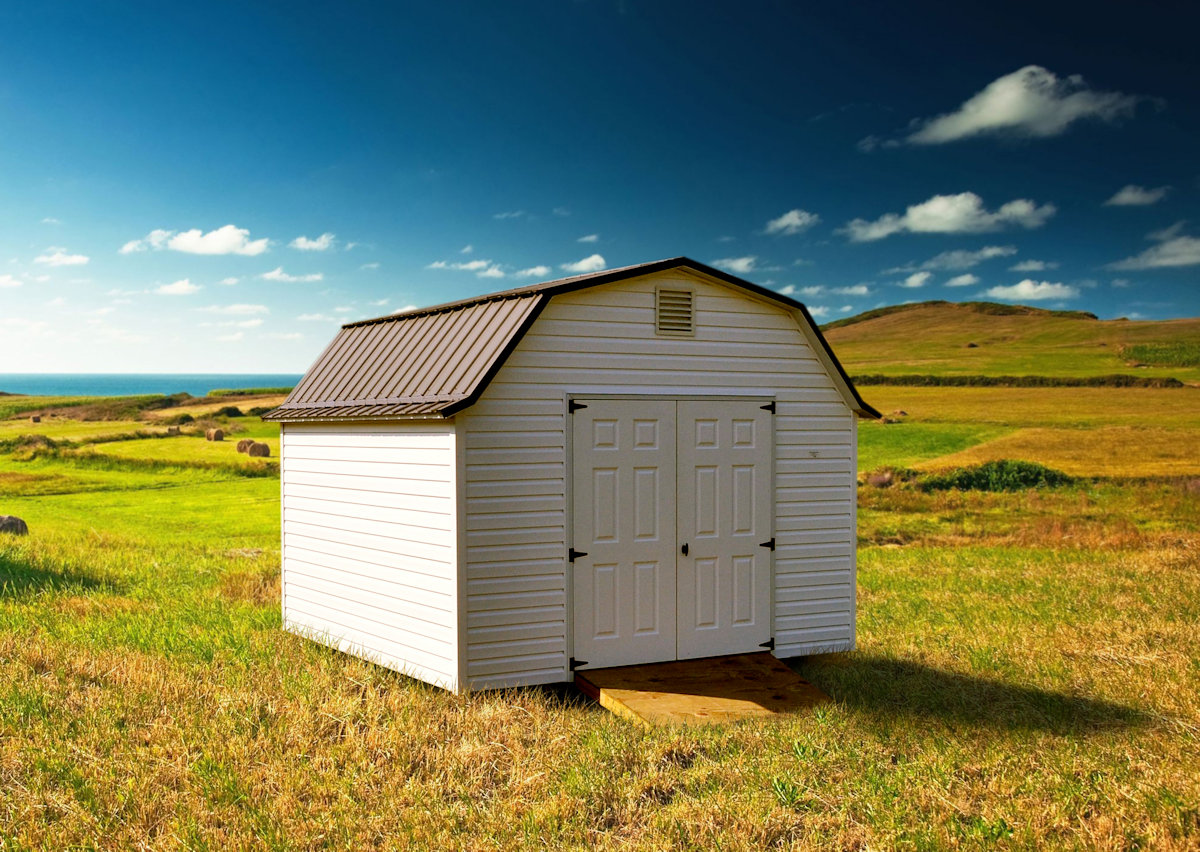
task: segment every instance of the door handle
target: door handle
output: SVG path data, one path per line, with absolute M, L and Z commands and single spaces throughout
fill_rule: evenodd
M 681 548 L 682 555 L 687 556 L 689 552 L 689 547 L 688 543 L 684 543 Z

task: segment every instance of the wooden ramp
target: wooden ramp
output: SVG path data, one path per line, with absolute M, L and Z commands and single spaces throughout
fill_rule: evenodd
M 827 696 L 768 652 L 582 671 L 576 673 L 575 682 L 580 689 L 613 713 L 644 724 L 700 725 L 775 715 L 803 710 L 829 700 Z

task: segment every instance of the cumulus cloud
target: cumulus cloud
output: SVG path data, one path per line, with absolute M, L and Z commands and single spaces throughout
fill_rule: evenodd
M 467 244 L 460 250 L 460 254 L 468 255 L 474 252 L 474 248 L 472 244 Z
M 573 263 L 567 263 L 561 264 L 561 268 L 568 272 L 580 274 L 604 270 L 608 266 L 605 260 L 599 253 L 591 255 Z
M 796 293 L 796 289 L 795 285 L 788 284 L 783 287 L 779 288 L 777 292 L 785 296 L 790 296 Z
M 526 212 L 522 210 L 516 210 L 514 211 L 506 211 L 494 214 L 493 213 L 493 218 L 499 220 L 503 220 L 520 218 L 525 216 Z
M 10 274 L 0 274 L 0 289 L 7 288 L 13 288 L 22 286 L 22 282 Z
M 940 253 L 921 264 L 921 269 L 934 270 L 958 271 L 972 268 L 983 262 L 994 258 L 1010 256 L 1016 253 L 1017 249 L 1013 246 L 986 246 L 978 250 L 953 250 Z
M 191 295 L 203 288 L 199 285 L 194 284 L 188 279 L 182 279 L 169 284 L 162 285 L 156 288 L 155 292 L 162 295 Z
M 924 286 L 932 276 L 932 273 L 927 271 L 920 271 L 912 274 L 899 283 L 901 287 L 910 288 L 919 288 Z
M 268 307 L 264 305 L 239 303 L 221 306 L 215 305 L 197 309 L 203 312 L 228 315 L 247 315 L 266 314 L 270 312 Z
M 1049 203 L 1039 206 L 1029 199 L 1017 199 L 1006 203 L 993 212 L 986 209 L 980 196 L 972 192 L 965 192 L 953 195 L 936 195 L 921 204 L 909 206 L 903 214 L 889 213 L 873 221 L 853 219 L 839 232 L 847 235 L 851 242 L 864 242 L 880 240 L 897 233 L 980 233 L 999 230 L 1014 225 L 1030 229 L 1040 227 L 1056 212 L 1055 206 Z
M 819 319 L 828 316 L 830 309 L 826 306 L 808 306 L 808 311 L 811 316 Z
M 240 278 L 234 277 L 226 277 L 228 278 L 221 279 L 219 283 L 226 286 L 232 286 L 238 284 Z
M 551 273 L 551 267 L 544 265 L 535 265 L 518 271 L 514 274 L 518 277 L 545 277 Z
M 844 295 L 859 296 L 864 296 L 869 295 L 871 291 L 869 285 L 865 283 L 860 283 L 855 285 L 842 287 L 838 288 L 834 288 L 831 292 Z
M 360 266 L 360 270 L 369 271 L 376 270 L 380 268 L 380 263 L 376 262 L 372 262 L 370 263 L 363 264 Z
M 798 208 L 791 210 L 768 222 L 765 229 L 767 234 L 778 235 L 794 235 L 802 232 L 815 225 L 821 221 L 819 215 Z
M 1058 268 L 1059 262 L 1045 261 L 1034 259 L 1029 259 L 1020 262 L 1010 267 L 1010 271 L 1023 272 L 1032 272 L 1043 271 Z
M 428 269 L 446 269 L 475 272 L 478 278 L 501 278 L 505 276 L 502 267 L 490 260 L 484 259 L 477 259 L 472 261 L 458 262 L 436 261 L 428 265 Z
M 1035 65 L 1030 65 L 995 80 L 952 112 L 917 122 L 917 128 L 902 140 L 913 145 L 936 145 L 987 135 L 1000 135 L 1024 138 L 1042 138 L 1060 135 L 1078 120 L 1093 119 L 1110 122 L 1132 114 L 1139 100 L 1136 96 L 1091 89 L 1079 74 L 1061 78 L 1045 68 Z
M 1200 264 L 1200 238 L 1189 236 L 1182 233 L 1185 223 L 1181 221 L 1165 229 L 1148 234 L 1148 239 L 1159 243 L 1138 254 L 1113 263 L 1108 264 L 1108 268 L 1119 270 L 1137 270 L 1191 266 Z
M 1163 199 L 1171 191 L 1171 186 L 1164 186 L 1152 189 L 1130 184 L 1120 189 L 1103 204 L 1107 206 L 1145 206 L 1152 205 Z
M 249 230 L 230 224 L 205 233 L 198 229 L 177 232 L 161 229 L 152 230 L 146 237 L 125 243 L 120 250 L 123 255 L 150 250 L 168 249 L 185 253 L 205 255 L 238 255 L 255 256 L 268 251 L 269 240 L 265 238 L 254 240 L 249 239 Z
M 1069 285 L 1044 281 L 1038 282 L 1031 279 L 1025 279 L 1014 285 L 1008 286 L 995 286 L 984 292 L 988 297 L 1009 301 L 1035 301 L 1056 300 L 1076 298 L 1079 294 L 1078 289 Z
M 244 339 L 244 332 L 239 331 L 237 332 L 221 335 L 219 335 L 214 339 L 218 342 L 227 343 L 238 342 Z
M 54 217 L 44 217 L 41 221 L 42 224 L 58 225 L 62 223 L 60 220 Z
M 713 260 L 711 265 L 738 274 L 746 274 L 756 270 L 757 256 L 741 256 L 743 257 L 724 258 Z
M 323 273 L 314 273 L 303 275 L 292 275 L 284 272 L 282 265 L 259 276 L 260 279 L 271 281 L 288 283 L 321 281 L 323 278 Z
M 578 238 L 577 241 L 581 243 L 594 243 L 598 242 L 599 238 L 599 234 L 589 234 Z
M 86 255 L 69 253 L 67 249 L 59 247 L 49 247 L 43 254 L 34 258 L 34 263 L 53 267 L 83 265 L 88 263 L 90 258 Z
M 979 283 L 980 277 L 970 273 L 965 273 L 954 277 L 946 281 L 944 286 L 951 287 L 956 287 L 971 286 Z
M 810 297 L 818 295 L 825 291 L 825 287 L 821 285 L 811 285 L 800 288 L 800 293 L 806 297 Z
M 397 309 L 391 312 L 393 315 L 398 314 L 410 312 L 418 309 L 418 306 L 411 304 Z
M 306 251 L 324 251 L 330 249 L 334 244 L 336 236 L 332 233 L 327 232 L 322 234 L 317 238 L 311 239 L 305 236 L 299 236 L 290 242 L 289 246 L 295 249 Z

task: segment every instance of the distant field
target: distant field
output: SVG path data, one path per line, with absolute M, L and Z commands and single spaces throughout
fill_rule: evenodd
M 1045 312 L 993 315 L 960 305 L 940 303 L 899 308 L 885 315 L 828 329 L 825 334 L 850 375 L 880 374 L 1096 376 L 1112 374 L 1172 377 L 1191 383 L 1200 382 L 1200 361 L 1195 360 L 1200 332 L 1200 318 L 1163 321 L 1104 321 L 1055 315 Z
M 159 461 L 178 461 L 188 463 L 226 464 L 252 466 L 278 462 L 279 447 L 278 426 L 274 424 L 263 424 L 256 428 L 230 435 L 222 442 L 209 442 L 202 436 L 183 436 L 161 439 L 145 439 L 101 444 L 94 447 L 95 452 L 103 455 L 131 459 L 143 459 Z M 259 458 L 237 453 L 236 444 L 240 438 L 252 437 L 271 446 L 271 456 L 267 459 Z

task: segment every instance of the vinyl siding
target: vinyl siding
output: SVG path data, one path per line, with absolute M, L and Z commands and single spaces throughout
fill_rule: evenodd
M 760 395 L 777 399 L 775 495 L 777 500 L 774 605 L 776 654 L 781 657 L 848 649 L 853 646 L 855 533 L 855 417 L 790 313 L 720 284 L 674 271 L 554 296 L 477 402 L 457 417 L 465 451 L 465 527 L 466 683 L 474 689 L 569 680 L 569 586 L 565 556 L 568 539 L 566 394 Z M 694 339 L 657 336 L 654 330 L 654 287 L 665 281 L 689 287 L 695 291 L 696 329 Z
M 284 424 L 281 474 L 283 546 L 282 590 L 284 627 L 338 649 L 453 690 L 458 689 L 458 591 L 456 481 L 456 437 L 453 422 L 381 424 Z

